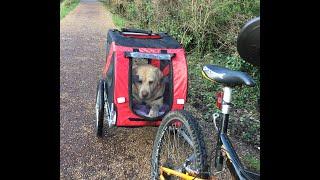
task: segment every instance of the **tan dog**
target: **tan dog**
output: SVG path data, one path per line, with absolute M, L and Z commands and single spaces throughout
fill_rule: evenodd
M 133 81 L 132 86 L 132 90 L 134 99 L 140 104 L 144 102 L 151 107 L 150 111 L 148 115 L 150 117 L 156 117 L 158 116 L 160 107 L 163 105 L 163 96 L 165 89 L 165 85 L 162 80 L 163 75 L 160 69 L 148 64 L 143 64 L 145 65 L 134 65 L 133 68 L 133 75 L 137 78 Z

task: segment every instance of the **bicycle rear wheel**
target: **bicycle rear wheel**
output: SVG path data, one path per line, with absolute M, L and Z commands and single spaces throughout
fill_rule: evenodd
M 207 155 L 203 138 L 198 124 L 191 114 L 183 110 L 178 111 L 171 111 L 163 118 L 160 126 L 157 133 L 153 148 L 152 157 L 152 170 L 151 175 L 152 179 L 159 179 L 160 173 L 160 165 L 168 168 L 173 169 L 179 172 L 193 174 L 197 177 L 202 178 L 207 178 L 208 174 Z M 166 176 L 166 179 L 179 179 L 175 177 L 170 177 Z

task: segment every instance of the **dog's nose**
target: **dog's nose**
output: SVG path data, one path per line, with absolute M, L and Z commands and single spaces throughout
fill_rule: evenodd
M 143 90 L 142 95 L 145 99 L 147 97 L 149 93 L 145 91 L 144 92 Z

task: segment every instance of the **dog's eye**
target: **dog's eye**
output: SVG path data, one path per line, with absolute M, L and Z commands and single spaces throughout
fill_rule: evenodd
M 138 83 L 141 84 L 142 84 L 142 80 L 139 80 Z
M 154 81 L 149 81 L 149 84 L 152 84 L 153 82 Z

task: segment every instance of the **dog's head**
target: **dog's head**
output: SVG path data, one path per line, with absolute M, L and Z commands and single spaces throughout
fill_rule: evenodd
M 145 100 L 149 99 L 154 96 L 155 92 L 160 87 L 163 76 L 162 72 L 157 68 L 151 65 L 146 64 L 148 65 L 144 65 L 136 66 L 133 69 L 133 83 L 134 87 L 132 88 L 136 88 L 137 93 L 141 99 Z

